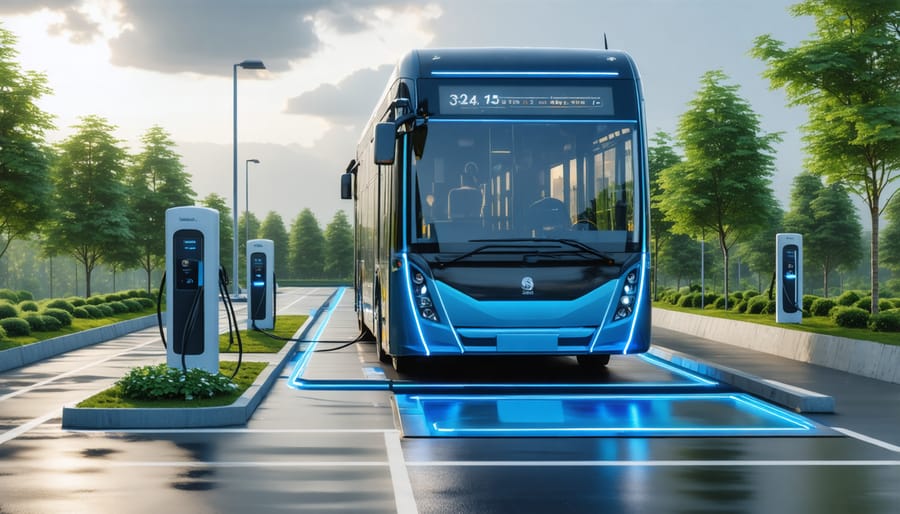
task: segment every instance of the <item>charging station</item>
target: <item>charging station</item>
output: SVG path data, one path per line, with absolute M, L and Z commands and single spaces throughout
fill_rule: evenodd
M 166 272 L 169 277 L 166 288 L 167 328 L 167 366 L 174 368 L 200 368 L 212 374 L 219 373 L 218 327 L 219 267 L 219 212 L 213 209 L 202 207 L 185 206 L 171 208 L 166 211 Z
M 802 299 L 802 235 L 794 233 L 782 233 L 776 235 L 776 323 L 801 323 L 803 306 Z
M 247 270 L 248 292 L 247 329 L 274 329 L 275 316 L 274 245 L 273 240 L 263 239 L 254 239 L 247 242 Z

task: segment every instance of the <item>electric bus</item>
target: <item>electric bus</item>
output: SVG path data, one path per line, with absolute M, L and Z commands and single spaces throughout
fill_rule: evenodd
M 422 357 L 485 355 L 568 355 L 590 369 L 608 365 L 610 355 L 646 352 L 650 342 L 648 173 L 642 91 L 635 63 L 625 52 L 601 50 L 513 48 L 413 49 L 399 60 L 361 136 L 356 151 L 341 180 L 341 197 L 353 200 L 355 251 L 355 307 L 360 328 L 374 335 L 377 357 L 400 371 Z

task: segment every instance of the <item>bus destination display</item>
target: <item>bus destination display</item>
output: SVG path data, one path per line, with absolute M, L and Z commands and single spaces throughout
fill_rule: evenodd
M 586 86 L 516 86 L 504 85 L 500 86 L 480 85 L 443 85 L 438 87 L 440 114 L 534 115 L 539 114 L 591 115 L 610 116 L 614 114 L 612 87 Z

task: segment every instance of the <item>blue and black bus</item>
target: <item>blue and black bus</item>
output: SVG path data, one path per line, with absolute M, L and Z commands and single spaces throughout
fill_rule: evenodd
M 355 236 L 355 306 L 361 328 L 375 335 L 377 356 L 400 370 L 417 357 L 459 355 L 572 355 L 587 367 L 606 366 L 611 355 L 646 352 L 650 342 L 648 171 L 642 90 L 634 61 L 623 51 L 517 48 L 414 50 L 401 57 L 361 137 L 355 156 L 341 179 L 342 198 L 354 200 Z

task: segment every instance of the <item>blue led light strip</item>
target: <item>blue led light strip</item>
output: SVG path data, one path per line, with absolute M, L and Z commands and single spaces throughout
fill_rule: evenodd
M 591 78 L 612 78 L 620 76 L 618 71 L 573 71 L 569 72 L 563 71 L 468 71 L 465 70 L 459 71 L 442 70 L 444 71 L 432 71 L 431 76 L 450 77 L 469 77 L 473 78 L 482 77 L 513 77 L 517 78 L 526 77 L 540 77 L 544 78 L 548 77 Z
M 332 314 L 341 300 L 346 289 L 345 287 L 340 287 L 329 304 L 324 317 L 318 329 L 314 335 L 311 342 L 303 351 L 288 380 L 289 385 L 294 384 L 298 377 L 300 377 L 305 370 L 306 366 L 310 360 L 317 344 L 317 342 L 328 323 Z

